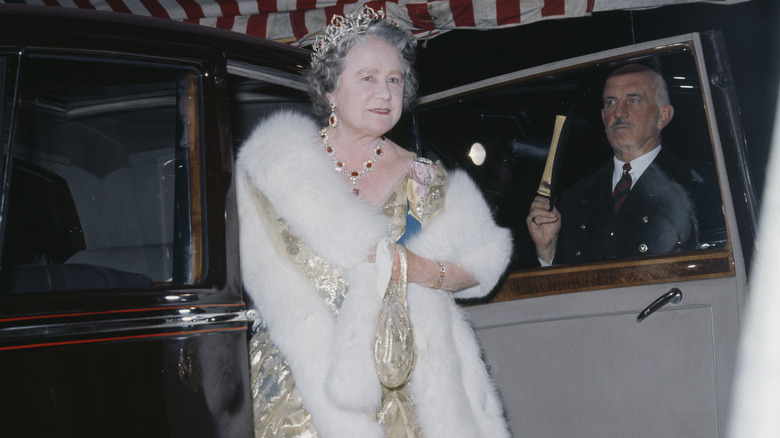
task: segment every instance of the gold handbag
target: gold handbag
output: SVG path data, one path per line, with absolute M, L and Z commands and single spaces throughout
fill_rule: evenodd
M 379 244 L 377 252 L 377 263 L 381 269 L 389 265 L 392 272 L 393 253 L 398 251 L 400 262 L 400 276 L 398 281 L 392 281 L 387 271 L 378 277 L 378 285 L 385 284 L 382 309 L 379 314 L 374 341 L 374 354 L 376 371 L 383 388 L 382 408 L 377 414 L 377 420 L 386 429 L 388 438 L 417 438 L 421 436 L 414 410 L 414 405 L 408 385 L 416 360 L 413 329 L 407 304 L 407 255 L 403 246 L 393 244 L 388 241 Z
M 414 344 L 414 335 L 406 298 L 407 292 L 407 258 L 405 249 L 398 245 L 391 245 L 392 249 L 399 253 L 400 263 L 400 277 L 398 281 L 389 280 L 383 299 L 383 304 L 379 316 L 374 341 L 374 355 L 377 374 L 382 384 L 388 388 L 397 388 L 406 384 L 409 380 L 416 361 L 416 354 Z

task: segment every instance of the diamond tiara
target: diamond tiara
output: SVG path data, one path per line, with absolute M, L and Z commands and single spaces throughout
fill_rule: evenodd
M 383 10 L 376 11 L 365 4 L 361 11 L 355 11 L 344 16 L 338 15 L 333 15 L 330 24 L 326 26 L 324 30 L 316 36 L 315 42 L 313 46 L 312 61 L 312 65 L 324 57 L 325 53 L 333 47 L 336 46 L 341 39 L 351 34 L 364 33 L 371 22 L 383 19 L 396 26 L 399 26 L 392 18 L 386 17 Z

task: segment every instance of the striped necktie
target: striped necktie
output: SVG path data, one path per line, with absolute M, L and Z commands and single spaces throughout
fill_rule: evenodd
M 615 213 L 619 210 L 625 201 L 631 188 L 632 179 L 629 173 L 631 166 L 628 162 L 623 165 L 623 173 L 612 194 L 613 203 Z

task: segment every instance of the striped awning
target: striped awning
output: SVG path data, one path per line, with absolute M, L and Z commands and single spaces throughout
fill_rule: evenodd
M 446 0 L 436 1 L 402 0 L 389 1 L 321 0 L 20 0 L 24 3 L 57 7 L 92 9 L 150 16 L 200 24 L 294 44 L 306 45 L 312 35 L 324 28 L 334 14 L 344 15 L 367 4 L 376 9 L 383 9 L 403 27 L 407 28 L 419 38 L 429 38 L 457 28 L 488 29 L 516 26 L 544 20 L 587 16 L 595 12 L 622 9 L 637 9 L 675 4 L 703 2 L 721 4 L 739 3 L 748 0 Z

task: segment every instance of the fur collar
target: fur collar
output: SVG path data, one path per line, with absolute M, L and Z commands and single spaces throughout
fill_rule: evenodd
M 313 250 L 337 266 L 344 267 L 351 266 L 365 259 L 369 250 L 389 231 L 389 220 L 377 209 L 354 196 L 333 169 L 334 163 L 324 151 L 316 123 L 308 116 L 289 111 L 283 111 L 272 115 L 253 133 L 239 152 L 237 162 L 241 164 L 252 185 L 262 191 L 291 230 L 309 244 Z M 357 224 L 350 227 L 333 226 L 333 224 Z

